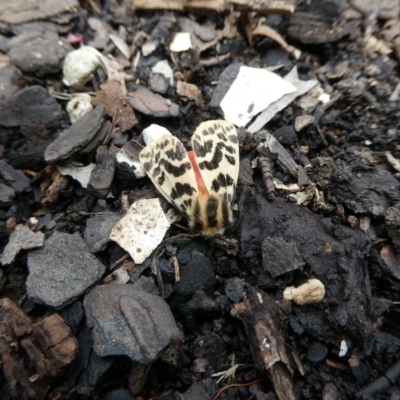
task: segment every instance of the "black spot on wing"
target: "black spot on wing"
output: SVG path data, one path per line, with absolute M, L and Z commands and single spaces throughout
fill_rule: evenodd
M 238 142 L 237 135 L 235 134 L 231 135 L 228 135 L 228 140 L 232 143 L 237 144 Z
M 150 161 L 143 163 L 143 167 L 146 172 L 148 172 L 152 169 L 153 163 L 153 162 L 151 159 Z
M 204 157 L 208 154 L 212 152 L 213 146 L 213 142 L 212 140 L 208 140 L 204 141 L 203 145 L 195 138 L 193 142 L 193 150 L 197 158 L 198 157 Z
M 183 176 L 186 172 L 192 168 L 190 162 L 182 163 L 181 162 L 178 166 L 170 162 L 167 158 L 164 158 L 160 160 L 159 165 L 163 167 L 167 173 L 174 176 L 175 177 L 179 177 Z
M 192 196 L 196 191 L 190 184 L 186 183 L 183 184 L 179 182 L 177 182 L 174 187 L 171 193 L 171 199 L 176 199 L 181 197 L 185 195 Z
M 233 167 L 236 163 L 235 157 L 233 157 L 229 155 L 225 155 L 225 157 L 229 164 L 233 165 Z
M 222 148 L 223 149 L 230 154 L 235 154 L 236 152 L 233 146 L 227 145 L 223 142 L 219 141 L 216 146 L 214 150 L 212 160 L 205 160 L 197 164 L 201 170 L 207 169 L 208 170 L 214 170 L 218 168 L 222 160 L 223 154 Z M 199 144 L 198 149 L 194 148 L 196 156 L 200 157 L 204 157 L 202 154 L 206 151 L 201 147 L 205 147 Z
M 232 177 L 228 174 L 223 174 L 222 172 L 218 174 L 218 176 L 212 181 L 211 185 L 213 190 L 214 191 L 218 193 L 221 188 L 225 188 L 234 184 Z

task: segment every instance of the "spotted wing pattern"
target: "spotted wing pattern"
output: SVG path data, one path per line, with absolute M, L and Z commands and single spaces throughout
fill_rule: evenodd
M 140 153 L 139 157 L 143 168 L 161 194 L 182 213 L 189 218 L 192 205 L 193 197 L 197 194 L 196 181 L 194 172 L 187 153 L 182 143 L 176 137 L 166 134 L 161 137 L 150 145 L 145 147 Z
M 238 177 L 239 169 L 239 150 L 236 129 L 230 122 L 220 120 L 202 122 L 192 137 L 192 146 L 201 175 L 205 185 L 211 194 L 217 194 L 230 205 L 232 203 Z

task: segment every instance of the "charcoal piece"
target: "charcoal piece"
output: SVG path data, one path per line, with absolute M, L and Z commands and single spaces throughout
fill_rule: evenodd
M 238 302 L 242 300 L 245 294 L 244 289 L 245 282 L 241 279 L 237 278 L 231 278 L 227 280 L 225 287 L 225 293 L 232 302 Z
M 266 293 L 246 284 L 246 296 L 243 301 L 234 305 L 231 311 L 231 315 L 239 319 L 243 322 L 254 362 L 256 368 L 260 373 L 267 372 L 274 386 L 278 399 L 295 400 L 293 384 L 291 378 L 293 373 L 287 353 L 285 344 L 285 340 L 282 333 L 282 319 L 274 299 Z
M 389 236 L 392 240 L 393 244 L 399 254 L 400 252 L 400 202 L 397 202 L 394 206 L 390 207 L 387 211 L 385 217 L 386 224 Z
M 92 253 L 95 253 L 104 250 L 108 242 L 110 241 L 109 236 L 114 225 L 121 219 L 121 215 L 117 213 L 110 213 L 106 214 L 100 215 L 95 215 L 94 217 L 87 219 L 86 223 L 86 227 L 84 235 L 84 240 L 87 245 Z
M 83 148 L 92 140 L 102 125 L 104 113 L 104 106 L 99 105 L 94 109 L 82 117 L 74 124 L 70 126 L 67 130 L 48 146 L 45 152 L 45 160 L 48 162 L 52 162 L 64 160 L 79 152 Z
M 93 150 L 99 145 L 100 145 L 109 133 L 112 128 L 112 123 L 107 120 L 102 123 L 102 124 L 100 128 L 93 138 L 86 146 L 81 149 L 81 153 L 85 154 L 89 153 Z
M 38 303 L 45 304 L 56 308 L 60 308 L 69 304 L 84 293 L 87 289 L 100 279 L 105 270 L 105 266 L 93 255 L 90 252 L 79 233 L 69 234 L 55 231 L 50 238 L 45 241 L 43 248 L 29 252 L 28 257 L 28 261 L 29 275 L 26 283 L 28 295 L 30 298 Z
M 26 190 L 30 190 L 30 182 L 21 170 L 16 170 L 11 166 L 4 160 L 0 160 L 0 174 L 8 183 L 16 193 L 20 193 Z
M 69 327 L 74 335 L 77 333 L 83 318 L 84 314 L 83 305 L 81 301 L 76 301 L 71 304 L 58 311 L 58 313 L 60 316 Z
M 226 346 L 224 342 L 219 335 L 217 335 L 214 331 L 206 335 L 197 337 L 193 345 L 193 353 L 194 357 L 199 358 L 206 358 L 216 371 L 220 369 L 224 361 L 226 356 Z
M 240 161 L 239 169 L 238 184 L 241 185 L 252 185 L 254 184 L 253 177 L 253 170 L 251 166 L 250 160 L 246 158 Z
M 305 263 L 297 247 L 297 243 L 293 241 L 289 241 L 278 237 L 268 237 L 262 241 L 261 245 L 263 264 L 264 270 L 271 274 L 274 278 L 288 272 L 298 269 L 305 265 Z
M 377 217 L 383 217 L 388 209 L 394 201 L 400 199 L 400 185 L 398 180 L 387 170 L 379 166 L 375 166 L 366 163 L 363 159 L 357 158 L 353 158 L 348 161 L 338 160 L 335 164 L 331 176 L 331 182 L 328 188 L 338 203 L 342 203 L 359 215 L 367 213 Z
M 0 182 L 0 205 L 4 206 L 5 205 L 9 205 L 12 201 L 15 196 L 15 190 L 11 187 L 4 184 Z
M 238 63 L 234 64 L 231 64 L 225 68 L 219 76 L 217 85 L 213 92 L 212 97 L 210 101 L 209 106 L 213 108 L 218 107 L 234 81 L 239 73 L 240 67 L 244 64 Z
M 55 313 L 40 320 L 33 325 L 33 331 L 40 349 L 47 360 L 43 375 L 47 373 L 51 376 L 57 376 L 65 366 L 69 364 L 75 359 L 77 352 L 77 340 L 71 333 L 70 329 L 65 323 L 59 315 Z M 36 364 L 40 364 L 44 356 L 40 355 L 37 360 L 30 359 Z
M 123 389 L 118 389 L 114 390 L 105 394 L 104 399 L 105 400 L 133 400 L 133 398 L 132 394 L 129 390 Z
M 363 386 L 367 384 L 370 380 L 370 369 L 366 363 L 362 361 L 358 361 L 358 365 L 352 365 L 351 367 L 351 371 L 353 375 L 356 379 L 359 386 Z
M 211 290 L 214 286 L 216 280 L 214 271 L 211 264 L 210 260 L 201 254 L 199 253 L 195 253 L 190 261 L 185 266 L 181 266 L 180 275 L 180 280 L 176 285 L 175 289 L 177 296 L 188 299 L 197 289 L 202 289 L 206 291 Z
M 129 94 L 128 101 L 131 107 L 138 111 L 142 112 L 143 114 L 150 115 L 156 117 L 175 117 L 179 116 L 179 106 L 167 99 L 159 95 L 152 92 L 144 87 L 138 87 L 135 91 Z
M 318 44 L 335 42 L 349 33 L 350 26 L 344 18 L 341 18 L 341 14 L 344 8 L 344 2 L 336 1 L 331 1 L 321 2 L 318 0 L 312 0 L 311 2 L 303 3 L 297 7 L 295 11 L 290 18 L 288 30 L 288 34 L 293 38 L 305 44 Z
M 98 355 L 93 351 L 90 356 L 89 361 L 80 377 L 77 389 L 77 392 L 82 395 L 88 395 L 92 393 L 94 388 L 98 382 L 100 378 L 111 366 L 113 362 L 112 358 L 103 358 Z
M 111 185 L 113 181 L 115 170 L 115 164 L 116 164 L 114 156 L 107 153 L 102 153 L 98 155 L 96 162 L 97 163 L 91 174 L 88 185 L 87 190 L 94 195 L 101 198 L 105 198 L 109 192 Z
M 279 142 L 280 143 L 285 146 L 292 146 L 297 143 L 298 139 L 297 135 L 293 126 L 284 126 L 282 127 L 277 129 L 273 135 Z
M 59 72 L 62 66 L 62 61 L 66 55 L 73 48 L 67 43 L 61 41 L 57 33 L 52 31 L 30 32 L 13 37 L 8 43 L 8 54 L 13 64 L 26 73 L 42 76 Z
M 149 364 L 158 358 L 163 349 L 173 340 L 179 340 L 181 335 L 169 307 L 161 297 L 148 293 L 136 285 L 123 285 L 115 284 L 111 285 L 96 286 L 85 296 L 84 303 L 88 326 L 92 327 L 92 334 L 95 352 L 102 357 L 113 355 L 124 355 L 141 364 Z
M 207 395 L 207 394 L 203 388 L 199 383 L 194 383 L 189 389 L 184 392 L 184 400 L 211 400 L 211 397 Z
M 315 342 L 311 344 L 307 350 L 306 357 L 309 361 L 316 363 L 322 362 L 326 357 L 328 354 L 328 349 L 326 345 L 320 342 Z
M 21 90 L 13 96 L 9 98 L 7 102 L 2 100 L 0 110 L 0 125 L 7 127 L 15 127 L 35 121 L 34 122 L 48 129 L 53 129 L 58 127 L 60 123 L 60 119 L 62 114 L 61 107 L 57 102 L 54 97 L 50 95 L 46 89 L 40 86 L 34 85 Z

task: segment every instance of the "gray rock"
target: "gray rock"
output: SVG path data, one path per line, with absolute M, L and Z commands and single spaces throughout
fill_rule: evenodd
M 0 125 L 7 127 L 14 127 L 34 121 L 41 126 L 43 126 L 48 129 L 54 129 L 59 127 L 62 113 L 61 107 L 57 102 L 54 97 L 50 95 L 46 89 L 40 86 L 35 85 L 21 90 L 13 96 L 7 99 L 0 109 Z
M 30 182 L 21 170 L 16 170 L 11 166 L 4 160 L 0 160 L 0 174 L 17 193 L 20 193 L 26 190 L 30 189 Z
M 12 63 L 25 72 L 31 74 L 35 74 L 41 76 L 48 74 L 56 73 L 60 71 L 62 65 L 62 61 L 71 49 L 70 45 L 66 43 L 61 43 L 59 36 L 56 32 L 48 31 L 44 32 L 32 32 L 26 33 L 13 37 L 8 44 L 9 49 L 7 54 L 10 56 Z
M 211 397 L 208 395 L 200 384 L 196 382 L 185 392 L 184 393 L 184 399 L 187 400 L 211 400 Z
M 111 185 L 113 181 L 115 170 L 115 164 L 116 162 L 114 157 L 106 152 L 104 152 L 97 155 L 96 160 L 96 166 L 93 170 L 90 177 L 87 189 L 91 193 L 97 197 L 105 198 L 110 190 Z
M 162 351 L 171 341 L 181 339 L 181 333 L 167 304 L 161 297 L 148 293 L 136 285 L 122 285 L 121 284 L 96 286 L 85 296 L 84 303 L 88 326 L 91 327 L 95 350 L 100 357 L 115 355 L 124 355 L 141 364 L 148 365 L 157 359 Z
M 29 275 L 26 283 L 28 295 L 34 302 L 45 304 L 57 308 L 61 308 L 72 302 L 80 296 L 91 286 L 101 278 L 105 271 L 105 266 L 93 255 L 90 252 L 79 233 L 69 234 L 56 231 L 45 243 L 42 249 L 31 251 L 28 255 L 28 261 Z
M 12 188 L 2 183 L 0 183 L 0 204 L 5 205 L 10 204 L 15 196 L 15 190 Z
M 41 232 L 32 232 L 28 226 L 22 225 L 21 224 L 16 226 L 14 231 L 10 235 L 9 241 L 4 250 L 2 257 L 0 258 L 0 262 L 4 265 L 11 264 L 14 260 L 16 256 L 21 250 L 25 250 L 37 248 L 43 246 L 44 240 L 44 234 Z
M 98 215 L 88 219 L 86 222 L 86 227 L 84 235 L 84 240 L 87 245 L 92 253 L 95 253 L 104 250 L 108 242 L 110 241 L 109 236 L 113 227 L 122 217 L 119 213 L 111 213 L 110 214 Z

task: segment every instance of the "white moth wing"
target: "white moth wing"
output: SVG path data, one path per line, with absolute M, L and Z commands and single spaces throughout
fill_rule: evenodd
M 210 194 L 216 193 L 230 205 L 232 203 L 238 177 L 239 169 L 239 150 L 237 134 L 235 126 L 231 123 L 223 120 L 213 120 L 201 123 L 196 130 L 192 137 L 192 146 L 201 175 L 205 185 Z
M 161 194 L 182 213 L 189 218 L 191 213 L 193 198 L 197 193 L 197 188 L 195 175 L 187 153 L 182 143 L 175 137 L 171 135 L 163 135 L 159 139 L 147 146 L 140 152 L 139 157 L 142 166 L 153 183 Z

